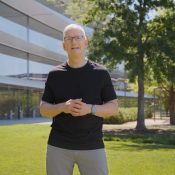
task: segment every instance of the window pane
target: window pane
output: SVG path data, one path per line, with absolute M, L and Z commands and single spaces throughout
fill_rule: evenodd
M 27 40 L 27 28 L 18 24 L 7 19 L 2 17 L 0 17 L 0 30 L 14 36 L 24 40 Z
M 37 32 L 33 30 L 30 30 L 29 33 L 29 42 L 33 43 L 40 46 L 48 49 L 55 52 L 64 54 L 64 55 L 66 54 L 63 48 L 62 49 L 62 44 L 60 40 L 59 42 L 59 40 L 48 36 L 41 33 Z
M 48 72 L 52 70 L 54 66 L 49 65 L 45 64 L 32 61 L 30 61 L 29 64 L 29 72 L 32 74 L 48 74 Z
M 9 86 L 3 86 L 5 87 L 0 87 L 0 120 L 3 119 L 19 119 L 29 117 L 40 117 L 39 106 L 40 101 L 41 97 L 41 92 L 32 90 L 22 89 L 13 88 Z
M 16 76 L 22 74 L 26 74 L 27 72 L 27 60 L 14 57 L 6 55 L 0 53 L 0 75 L 7 76 L 14 76 L 14 75 Z

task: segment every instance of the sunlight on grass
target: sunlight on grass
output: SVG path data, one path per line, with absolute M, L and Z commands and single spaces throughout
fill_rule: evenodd
M 121 136 L 106 136 L 105 141 L 109 170 L 109 175 L 174 175 L 175 169 L 174 163 L 175 161 L 175 145 L 173 141 L 175 140 L 175 136 L 162 136 L 158 137 L 149 135 L 151 136 L 127 136 L 129 137 Z M 0 175 L 46 175 L 45 168 L 45 157 L 47 144 L 47 140 L 50 129 L 49 125 L 28 124 L 24 125 L 0 126 Z M 74 175 L 81 175 L 78 171 L 78 167 L 75 165 Z
M 175 146 L 170 148 L 164 147 L 166 148 L 161 148 L 157 147 L 154 145 L 146 145 L 142 144 L 142 145 L 135 144 L 131 142 L 122 142 L 118 143 L 113 141 L 106 143 L 107 154 L 110 173 L 108 174 L 113 175 L 117 174 L 122 175 L 173 175 L 175 171 L 174 163 L 175 159 Z

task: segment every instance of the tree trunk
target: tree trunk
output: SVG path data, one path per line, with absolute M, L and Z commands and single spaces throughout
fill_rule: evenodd
M 141 48 L 139 54 L 140 55 L 138 59 L 138 66 L 139 64 L 138 69 L 138 106 L 137 119 L 137 123 L 136 130 L 139 131 L 145 131 L 146 129 L 144 117 L 144 63 L 143 58 L 144 60 L 144 55 Z M 140 42 L 141 44 L 141 41 Z
M 170 88 L 170 96 L 169 105 L 170 119 L 170 123 L 171 125 L 175 125 L 175 91 L 173 85 L 173 83 Z
M 146 129 L 144 117 L 144 78 L 145 74 L 144 57 L 144 49 L 143 47 L 144 45 L 142 41 L 143 41 L 143 34 L 145 29 L 143 23 L 145 16 L 145 12 L 144 14 L 143 11 L 139 13 L 139 20 L 138 37 L 138 46 L 137 44 L 138 51 L 137 66 L 138 72 L 137 70 L 138 80 L 138 108 L 137 119 L 137 123 L 136 130 L 139 131 L 145 131 Z M 139 1 L 140 8 L 143 9 L 145 8 L 143 3 L 141 2 L 143 1 Z
M 144 117 L 144 74 L 142 73 L 138 75 L 138 108 L 137 119 L 137 123 L 136 130 L 141 131 L 145 131 L 146 129 Z

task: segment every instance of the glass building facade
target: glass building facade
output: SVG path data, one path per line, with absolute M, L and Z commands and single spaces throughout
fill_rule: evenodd
M 52 70 L 55 65 L 61 63 L 63 59 L 66 55 L 61 45 L 62 33 L 61 31 L 57 30 L 51 26 L 47 25 L 40 21 L 35 19 L 28 15 L 15 8 L 4 1 L 0 1 L 0 35 L 3 37 L 0 37 L 0 119 L 19 119 L 29 117 L 40 117 L 39 109 L 39 105 L 44 86 L 44 82 L 46 78 L 49 71 Z M 24 80 L 29 84 L 34 84 L 32 87 L 23 85 Z M 38 88 L 38 84 L 41 84 L 42 86 Z

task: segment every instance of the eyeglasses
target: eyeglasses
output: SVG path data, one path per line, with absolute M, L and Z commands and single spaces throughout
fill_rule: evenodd
M 64 37 L 64 41 L 67 42 L 72 42 L 74 38 L 75 41 L 81 41 L 84 37 L 85 36 L 81 35 L 79 36 L 69 37 L 71 36 Z

